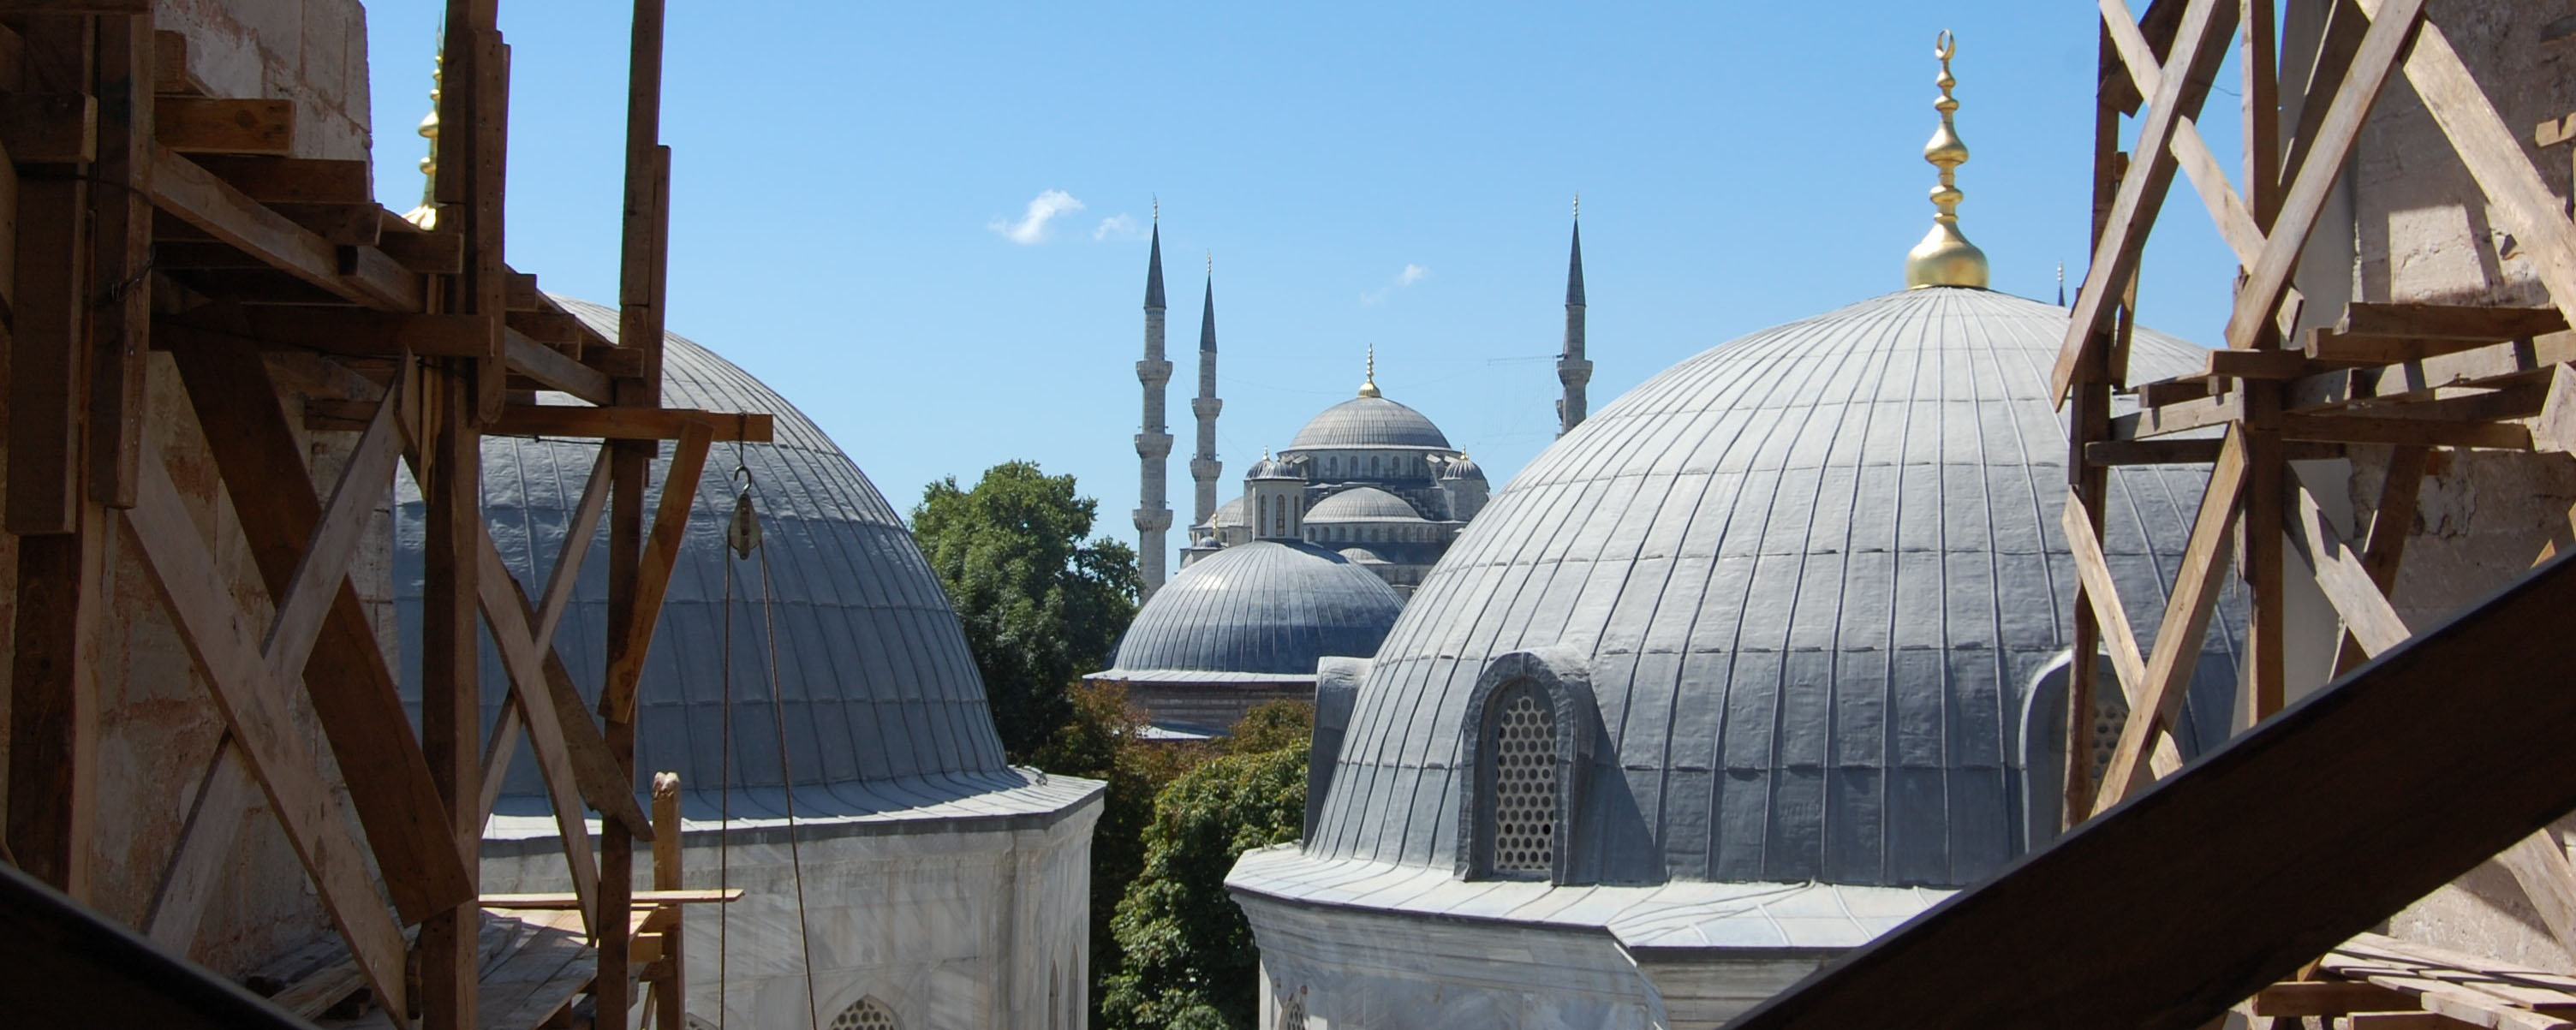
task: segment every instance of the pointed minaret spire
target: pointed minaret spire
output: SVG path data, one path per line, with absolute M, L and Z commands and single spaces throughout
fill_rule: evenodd
M 1203 300 L 1203 315 L 1199 346 L 1199 391 L 1191 406 L 1197 424 L 1194 454 L 1190 464 L 1195 489 L 1192 527 L 1211 523 L 1217 505 L 1218 482 L 1222 467 L 1216 453 L 1216 422 L 1223 405 L 1216 391 L 1217 365 L 1216 326 L 1213 301 L 1213 252 L 1208 256 L 1208 278 Z
M 1132 517 L 1139 534 L 1139 569 L 1144 595 L 1149 596 L 1164 583 L 1167 554 L 1166 534 L 1172 520 L 1167 501 L 1167 461 L 1173 440 L 1166 427 L 1166 388 L 1173 366 L 1165 357 L 1165 304 L 1159 240 L 1159 205 L 1157 199 L 1145 302 L 1145 354 L 1135 367 L 1144 393 L 1141 426 L 1134 445 L 1140 458 L 1140 502 Z
M 1585 357 L 1585 319 L 1586 305 L 1580 241 L 1580 193 L 1574 199 L 1574 221 L 1565 304 L 1566 316 L 1563 342 L 1557 368 L 1563 393 L 1558 405 L 1561 436 L 1581 423 L 1588 415 L 1587 388 L 1593 365 Z
M 2065 284 L 2065 267 L 2062 261 L 2057 264 L 2056 270 L 2057 288 L 2057 301 L 2060 307 L 2066 307 Z

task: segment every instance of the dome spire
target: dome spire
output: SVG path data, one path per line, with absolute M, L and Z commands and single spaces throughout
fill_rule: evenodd
M 418 125 L 418 134 L 427 140 L 426 151 L 418 166 L 424 177 L 422 203 L 402 217 L 424 230 L 435 230 L 437 218 L 435 190 L 438 140 L 440 128 L 437 109 L 443 89 L 443 47 L 434 64 L 432 89 L 429 94 L 432 103 L 430 111 Z
M 1908 289 L 1938 286 L 1986 288 L 1990 278 L 1987 257 L 1958 231 L 1956 208 L 1963 198 L 1955 183 L 1956 168 L 1970 159 L 1969 149 L 1955 132 L 1953 116 L 1959 105 L 1950 92 L 1956 84 L 1949 65 L 1956 52 L 1955 37 L 1946 29 L 1937 34 L 1935 54 L 1942 66 L 1935 83 L 1942 92 L 1934 105 L 1941 115 L 1940 125 L 1924 150 L 1925 160 L 1939 168 L 1939 185 L 1929 193 L 1937 212 L 1933 229 L 1907 254 L 1906 277 Z
M 1358 392 L 1358 396 L 1362 398 L 1376 398 L 1381 396 L 1380 391 L 1374 381 L 1374 347 L 1372 343 L 1368 348 L 1364 381 Z

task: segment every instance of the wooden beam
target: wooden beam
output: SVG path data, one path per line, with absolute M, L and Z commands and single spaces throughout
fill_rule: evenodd
M 469 869 L 477 864 L 483 817 L 479 810 L 481 741 L 478 636 L 478 543 L 487 532 L 481 510 L 481 447 L 475 427 L 475 371 L 471 359 L 449 359 L 446 367 L 424 373 L 419 403 L 427 438 L 419 440 L 425 513 L 420 661 L 422 743 L 441 802 L 436 812 L 446 822 L 444 847 L 459 852 Z M 480 912 L 472 897 L 454 908 L 427 915 L 419 936 L 424 1021 L 433 1030 L 464 1030 L 476 1009 Z
M 221 889 L 222 879 L 243 825 L 250 816 L 249 807 L 255 786 L 239 749 L 226 737 L 219 744 L 189 808 L 180 832 L 180 843 L 171 858 L 140 929 L 158 946 L 176 956 L 188 955 L 208 901 Z
M 343 775 L 390 894 L 408 921 L 472 895 L 475 886 L 434 814 L 441 803 L 367 609 L 344 581 L 325 619 L 323 631 L 302 671 L 310 697 Z M 217 337 L 171 351 L 200 423 L 227 429 L 207 437 L 252 559 L 274 598 L 285 594 L 323 512 L 305 463 L 304 450 L 286 420 L 276 385 L 256 349 Z
M 278 676 L 291 682 L 304 669 L 334 602 L 348 582 L 348 570 L 378 505 L 389 495 L 401 449 L 394 405 L 384 405 L 362 434 L 310 533 L 309 542 L 283 590 L 275 597 L 275 614 L 261 649 Z M 388 393 L 397 393 L 404 387 L 405 369 L 399 365 Z
M 691 428 L 704 428 L 715 441 L 772 442 L 775 420 L 770 414 L 714 412 L 690 409 L 584 407 L 567 405 L 511 406 L 486 428 L 489 435 L 593 438 L 627 440 L 677 440 Z
M 2285 438 L 2355 444 L 2381 444 L 2415 446 L 2443 446 L 2511 450 L 2532 450 L 2532 440 L 2527 426 L 2510 423 L 2448 423 L 2421 419 L 2369 417 L 2348 415 L 2282 415 L 2281 431 Z
M 636 614 L 623 632 L 626 645 L 611 663 L 602 688 L 601 711 L 614 713 L 621 721 L 631 719 L 636 701 L 636 691 L 659 619 L 661 603 L 683 539 L 713 431 L 704 423 L 692 423 L 683 428 L 665 479 L 659 506 L 640 562 L 635 597 Z
M 172 152 L 287 156 L 293 152 L 295 105 L 292 100 L 170 97 L 156 105 L 156 135 L 160 146 Z
M 2350 302 L 2334 330 L 2338 335 L 2391 337 L 2490 343 L 2523 339 L 2570 329 L 2565 315 L 2556 308 L 2538 308 L 2366 302 Z
M 2402 335 L 2363 334 L 2331 329 L 2310 329 L 2302 343 L 2302 352 L 2315 361 L 2360 366 L 2386 365 L 2417 361 L 2430 357 L 2475 349 L 2493 342 L 2467 338 L 2449 338 Z
M 2361 561 L 2374 586 L 2384 595 L 2393 596 L 2397 570 L 2415 522 L 2420 485 L 2426 473 L 2430 455 L 2424 447 L 2398 447 L 2391 450 L 2381 488 L 2363 544 Z M 2336 662 L 2331 673 L 2338 678 L 2363 664 L 2370 657 L 2348 629 L 2340 631 Z
M 148 443 L 136 506 L 124 515 L 128 538 L 139 549 L 189 651 L 204 675 L 217 706 L 294 850 L 312 876 L 329 914 L 389 1011 L 404 1011 L 404 939 L 379 897 L 363 857 L 366 851 L 337 807 L 329 769 L 292 728 L 304 724 L 299 695 L 275 677 L 249 629 L 258 622 L 222 589 L 225 582 L 158 454 Z
M 2272 984 L 2251 998 L 2251 1014 L 2260 1017 L 2293 1017 L 2342 1015 L 2358 1012 L 2383 1012 L 2403 1010 L 2417 1006 L 2413 995 L 2365 982 L 2343 981 L 2296 981 Z
M 10 330 L 6 531 L 23 536 L 72 532 L 79 519 L 82 425 L 85 416 L 83 374 L 89 362 L 83 344 L 87 330 L 87 283 L 80 273 L 88 264 L 85 212 L 90 192 L 81 180 L 37 180 L 24 183 L 16 216 L 16 281 Z
M 2197 115 L 2228 47 L 2237 9 L 2233 0 L 2193 0 L 2185 9 L 2171 60 L 2160 72 L 2161 78 L 2134 148 L 2141 158 L 2124 177 L 2072 311 L 2068 332 L 2051 378 L 2051 396 L 2062 404 L 2076 370 L 2111 321 L 2118 293 L 2133 276 L 2148 235 L 2165 199 L 2177 166 L 2171 146 L 2181 121 Z
M 2221 395 L 2149 408 L 2110 420 L 2109 434 L 2113 440 L 2141 439 L 2229 424 L 2244 418 L 2244 394 L 2240 391 L 2232 391 Z
M 609 377 L 548 346 L 537 342 L 515 329 L 504 329 L 505 352 L 511 373 L 534 379 L 545 388 L 566 393 L 593 404 L 606 405 L 614 401 Z
M 2223 549 L 2238 516 L 2239 504 L 2249 477 L 2242 429 L 2231 428 L 2221 454 L 2212 472 L 2150 655 L 2145 684 L 2125 723 L 2096 800 L 2097 815 L 2145 785 L 2152 770 L 2149 743 L 2157 732 L 2176 724 L 2189 681 L 2197 667 L 2209 619 L 2216 604 L 2218 583 L 2228 563 Z
M 560 669 L 570 679 L 552 646 L 555 632 L 566 609 L 608 501 L 610 481 L 610 448 L 603 447 L 570 521 L 531 621 L 530 642 L 548 658 L 546 673 L 550 687 Z M 491 813 L 524 725 L 524 716 L 514 703 L 505 706 L 498 724 L 492 732 L 485 756 L 483 812 Z M 576 697 L 572 709 L 579 714 L 579 722 L 587 725 L 590 717 Z
M 155 100 L 150 88 L 154 47 L 149 16 L 102 18 L 95 23 L 94 93 L 100 97 L 98 161 L 89 170 L 94 181 L 108 188 L 94 193 L 91 309 L 87 499 L 121 509 L 133 504 L 146 405 L 146 355 L 152 299 L 152 207 L 148 197 L 148 168 Z
M 266 261 L 299 280 L 358 305 L 388 311 L 420 311 L 421 291 L 417 278 L 386 276 L 372 269 L 365 274 L 343 274 L 334 245 L 264 205 L 184 157 L 165 151 L 156 154 L 151 180 L 156 202 L 162 209 L 220 240 Z
M 2565 850 L 2551 831 L 2544 827 L 2497 855 L 2496 862 L 2512 875 L 2538 914 L 2553 940 L 2565 951 L 2576 955 L 2576 864 L 2572 866 Z
M 2299 95 L 2303 98 L 2298 125 L 2292 130 L 2282 160 L 2278 180 L 2283 183 L 2295 181 L 2305 164 L 2331 106 L 2318 100 L 2331 97 L 2348 72 L 2368 21 L 2353 0 L 2332 0 L 2315 57 Z
M 2413 635 L 2361 558 L 2344 543 L 2314 495 L 2292 475 L 2285 485 L 2285 504 L 2291 525 L 2288 537 L 2302 561 L 2310 567 L 2319 588 L 2340 617 L 2344 627 L 2371 658 L 2383 653 Z
M 195 163 L 257 203 L 274 204 L 362 205 L 377 210 L 372 188 L 370 163 L 363 160 L 314 159 L 277 156 L 248 156 L 207 153 L 191 158 Z
M 2215 462 L 2223 446 L 2221 438 L 2189 439 L 2160 438 L 2148 440 L 2104 440 L 2089 442 L 2083 449 L 2087 464 L 2108 467 L 2143 465 L 2208 464 Z M 2307 461 L 2340 459 L 2348 456 L 2348 448 L 2341 444 L 2286 440 L 2283 445 L 2284 461 Z
M 2445 386 L 2478 386 L 2542 371 L 2549 366 L 2576 361 L 2576 332 L 2559 332 L 2511 343 L 2495 344 L 2383 367 L 2347 369 L 2305 377 L 2288 385 L 2285 398 L 2286 411 L 2309 411 L 2367 400 L 2385 400 L 2425 393 Z
M 2333 98 L 2311 155 L 2283 199 L 2281 211 L 2259 259 L 2248 267 L 2224 335 L 2232 349 L 2253 349 L 2284 299 L 2291 277 L 2369 114 L 2411 39 L 2425 0 L 2392 0 L 2365 31 L 2348 74 Z
M 138 15 L 151 13 L 151 0 L 0 0 L 0 14 Z
M 479 543 L 479 573 L 491 583 L 481 587 L 480 604 L 523 710 L 522 714 L 550 785 L 561 779 L 557 800 L 577 823 L 583 802 L 625 825 L 637 839 L 653 839 L 652 823 L 635 798 L 567 673 L 558 663 L 550 671 L 545 656 L 554 652 L 533 638 L 537 612 L 502 560 L 487 532 Z
M 57 93 L 22 93 L 0 98 L 0 141 L 13 161 L 35 164 L 72 164 L 93 162 L 97 156 L 98 114 L 96 98 L 85 94 Z
M 486 316 L 455 314 L 401 314 L 342 308 L 304 307 L 279 308 L 254 305 L 225 310 L 216 317 L 165 317 L 156 324 L 185 333 L 178 340 L 201 340 L 206 336 L 222 336 L 272 349 L 284 347 L 306 348 L 337 354 L 396 358 L 406 352 L 422 356 L 480 357 L 497 351 L 499 325 Z
M 2112 657 L 2119 681 L 2133 717 L 2148 710 L 2144 689 L 2148 679 L 2148 664 L 2138 645 L 2101 546 L 2075 497 L 2071 496 L 2062 521 L 2070 541 L 2084 595 L 2094 611 L 2096 623 Z M 2168 733 L 2156 737 L 2150 766 L 2161 777 L 2181 766 L 2179 753 Z
M 2483 89 L 2458 56 L 2440 26 L 2427 21 L 2405 60 L 2405 76 L 2486 195 L 2497 222 L 2520 241 L 2522 252 L 2549 291 L 2558 311 L 2576 323 L 2576 223 L 2570 223 L 2565 204 L 2534 168 L 2514 132 L 2498 116 Z M 2401 9 L 2405 1 L 2362 0 L 2364 9 L 2384 20 L 2387 12 Z
M 424 274 L 457 275 L 463 270 L 463 238 L 453 234 L 390 230 L 380 232 L 376 245 L 388 258 L 409 271 Z
M 154 33 L 154 67 L 153 92 L 160 95 L 205 96 L 213 93 L 193 72 L 190 41 L 184 32 L 161 30 Z
M 670 890 L 645 890 L 633 892 L 629 904 L 637 910 L 666 905 L 707 904 L 725 904 L 740 900 L 746 892 L 740 888 L 701 888 Z M 510 910 L 569 910 L 580 904 L 576 896 L 566 893 L 512 893 L 482 895 L 480 901 L 487 908 Z
M 2563 623 L 2576 604 L 2576 558 L 2562 557 L 2316 694 L 1984 884 L 1951 898 L 1730 1024 L 1737 1030 L 1870 1026 L 1885 1021 L 1890 999 L 1904 999 L 1904 1021 L 1912 1027 L 2089 1026 L 2192 1029 L 2576 807 L 2576 693 L 2563 689 L 2576 644 Z

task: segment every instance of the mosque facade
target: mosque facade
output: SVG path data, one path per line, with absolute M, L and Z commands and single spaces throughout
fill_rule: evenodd
M 665 395 L 673 405 L 775 413 L 774 443 L 717 447 L 702 475 L 640 690 L 636 768 L 678 774 L 684 886 L 742 888 L 736 903 L 695 907 L 685 924 L 689 1026 L 973 1028 L 1085 1026 L 1089 971 L 1089 852 L 1103 785 L 1007 764 L 961 624 L 909 531 L 856 464 L 787 400 L 714 352 L 673 333 L 666 340 Z M 572 526 L 596 448 L 540 439 L 484 437 L 484 505 L 503 564 L 533 593 L 548 580 Z M 525 753 L 498 780 L 481 866 L 485 893 L 570 891 L 545 782 Z M 596 704 L 609 604 L 606 570 L 594 562 L 581 567 L 557 643 L 584 698 Z M 418 645 L 424 517 L 418 492 L 403 478 L 395 507 L 394 615 L 407 648 Z M 726 526 L 745 487 L 760 518 L 762 549 L 744 557 L 727 550 Z M 507 719 L 508 682 L 487 639 L 481 678 L 486 722 Z M 560 297 L 561 304 L 611 340 L 619 330 L 615 310 Z
M 1989 291 L 1985 259 L 1956 228 L 1954 169 L 1968 157 L 1953 128 L 1945 57 L 1941 127 L 1926 155 L 1941 171 L 1936 227 L 1906 260 L 1907 289 L 1720 344 L 1660 373 L 1570 430 L 1503 488 L 1427 576 L 1374 654 L 1321 663 L 1306 831 L 1301 842 L 1245 853 L 1227 879 L 1260 948 L 1263 1027 L 1431 1025 L 1526 1028 L 1711 1028 L 2052 839 L 2064 742 L 2075 564 L 2053 517 L 2066 493 L 2068 444 L 2046 378 L 2068 324 L 2063 308 Z M 2104 547 L 2124 595 L 2154 598 L 2184 547 L 2207 474 L 2196 466 L 2115 469 Z M 2240 644 L 2222 617 L 2202 647 L 2173 737 L 2186 757 L 2226 739 Z M 2142 380 L 2199 367 L 2204 348 L 2140 328 L 2129 360 Z M 2094 718 L 2125 719 L 2114 694 Z

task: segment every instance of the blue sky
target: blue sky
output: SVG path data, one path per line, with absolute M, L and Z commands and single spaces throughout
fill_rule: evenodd
M 1386 395 L 1423 410 L 1500 481 L 1551 441 L 1570 196 L 1582 192 L 1595 409 L 1660 370 L 1741 334 L 1900 288 L 1902 255 L 1930 226 L 1933 34 L 1958 33 L 1965 232 L 1992 256 L 1996 289 L 2053 300 L 2058 261 L 2080 282 L 2086 260 L 2095 7 L 2078 2 L 1590 5 L 1034 5 L 672 1 L 663 136 L 675 149 L 670 325 L 762 376 L 833 435 L 901 511 L 934 479 L 1022 457 L 1071 474 L 1102 504 L 1099 531 L 1131 541 L 1145 242 L 1137 231 L 1161 196 L 1174 361 L 1172 507 L 1188 521 L 1189 408 L 1204 251 L 1215 252 L 1227 483 L 1316 412 L 1353 394 L 1370 343 Z M 615 297 L 628 4 L 525 0 L 502 5 L 514 64 L 508 258 L 550 290 L 606 301 Z M 418 201 L 418 139 L 441 4 L 431 0 L 369 2 L 379 196 L 398 210 Z M 2208 343 L 2220 335 L 2233 265 L 2184 185 L 2146 257 L 2142 305 L 2148 324 Z M 2215 150 L 2234 154 L 2238 120 L 2232 67 L 2202 122 Z M 1015 234 L 1040 197 L 1060 213 Z

